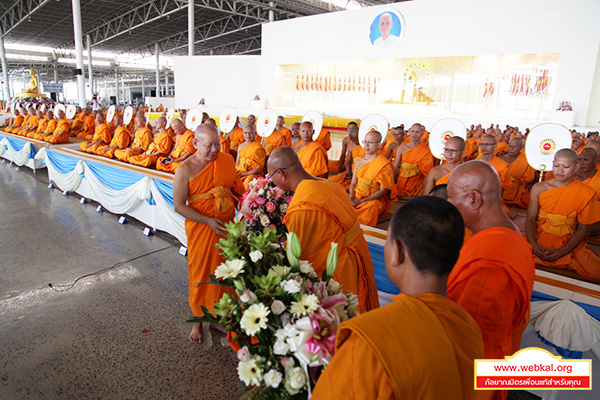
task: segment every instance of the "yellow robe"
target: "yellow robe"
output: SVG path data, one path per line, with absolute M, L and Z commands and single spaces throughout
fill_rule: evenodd
M 387 212 L 390 208 L 390 197 L 396 197 L 393 175 L 393 167 L 389 160 L 383 156 L 379 155 L 374 159 L 361 167 L 356 171 L 358 181 L 353 195 L 357 199 L 367 198 L 382 188 L 390 190 L 390 196 L 384 196 L 378 199 L 370 200 L 360 204 L 356 209 L 359 220 L 361 224 L 371 226 L 376 226 L 379 215 Z
M 328 161 L 327 154 L 322 145 L 314 141 L 313 141 L 302 148 L 297 154 L 304 169 L 310 174 L 316 177 L 326 177 L 328 172 Z
M 398 196 L 409 196 L 413 197 L 420 196 L 423 191 L 425 178 L 433 167 L 434 162 L 434 158 L 429 149 L 430 148 L 422 143 L 418 145 L 402 154 L 401 165 L 398 177 L 397 186 Z
M 275 130 L 273 133 L 264 139 L 265 145 L 264 147 L 266 152 L 267 156 L 271 154 L 272 151 L 279 147 L 286 146 L 286 139 L 284 135 L 279 131 Z
M 119 149 L 125 149 L 129 145 L 130 137 L 130 132 L 126 127 L 120 126 L 115 132 L 111 141 L 109 145 L 100 146 L 96 152 L 97 155 L 103 156 L 109 158 L 113 158 L 115 155 L 115 151 Z M 103 148 L 117 146 L 117 148 L 111 149 L 105 152 Z
M 44 140 L 52 144 L 58 144 L 65 143 L 69 141 L 69 135 L 68 133 L 70 129 L 70 123 L 68 119 L 64 118 L 62 120 L 58 121 L 57 126 L 52 135 L 44 137 Z M 60 135 L 62 132 L 66 132 L 66 134 Z
M 172 152 L 171 157 L 175 159 L 182 157 L 186 153 L 190 154 L 194 154 L 196 150 L 193 144 L 194 132 L 188 129 L 177 139 L 174 144 L 175 148 Z M 162 164 L 162 160 L 167 157 L 159 157 L 156 162 L 156 169 L 161 171 L 170 172 L 174 174 L 181 162 L 173 162 L 167 165 Z
M 102 139 L 103 143 L 96 143 L 91 146 L 87 147 L 87 142 L 81 142 L 80 147 L 81 151 L 84 151 L 89 153 L 94 154 L 98 148 L 107 146 L 111 142 L 112 138 L 112 132 L 108 124 L 104 123 L 97 126 L 95 130 L 94 136 L 92 137 L 91 142 L 96 142 Z
M 328 151 L 332 146 L 331 140 L 330 137 L 330 132 L 324 128 L 320 131 L 319 135 L 315 141 L 321 144 L 325 150 L 326 151 Z
M 130 158 L 141 154 L 147 150 L 153 141 L 153 135 L 151 130 L 145 126 L 138 129 L 135 133 L 134 140 L 129 149 L 116 149 L 114 154 L 117 159 L 124 162 L 129 162 Z M 143 150 L 135 150 L 140 147 Z
M 146 167 L 156 166 L 157 159 L 160 157 L 165 157 L 170 153 L 173 143 L 173 141 L 170 134 L 166 131 L 160 133 L 154 138 L 154 142 L 149 146 L 148 150 L 144 154 L 132 157 L 129 159 L 130 164 Z M 160 151 L 161 155 L 149 155 Z
M 356 145 L 351 151 L 353 161 L 351 171 L 345 171 L 328 178 L 328 179 L 341 185 L 348 191 L 350 187 L 352 180 L 352 173 L 356 160 L 360 158 L 365 156 L 366 154 L 364 150 L 361 145 Z M 349 173 L 350 178 L 345 177 Z
M 229 137 L 230 143 L 230 149 L 234 151 L 237 151 L 240 144 L 244 142 L 243 131 L 241 127 L 237 127 L 230 135 Z
M 528 163 L 524 153 L 520 153 L 516 160 L 509 164 L 507 168 L 507 173 L 511 180 L 511 186 L 503 192 L 503 199 L 506 205 L 527 209 L 529 204 L 530 192 L 527 184 L 535 178 L 535 171 Z
M 265 165 L 266 154 L 265 150 L 261 144 L 255 141 L 237 149 L 239 152 L 238 157 L 239 162 L 236 165 L 236 171 L 239 173 L 255 169 L 264 169 Z M 250 182 L 254 179 L 262 176 L 265 174 L 262 173 L 258 174 L 251 174 L 240 178 L 247 190 Z
M 35 136 L 46 131 L 46 128 L 48 123 L 48 119 L 49 118 L 45 117 L 43 119 L 39 120 L 36 131 L 28 132 L 26 136 L 30 138 L 35 138 Z

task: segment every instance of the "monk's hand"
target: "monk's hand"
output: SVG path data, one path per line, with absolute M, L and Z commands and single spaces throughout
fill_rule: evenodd
M 541 258 L 543 259 L 541 260 L 548 261 L 554 261 L 564 256 L 566 253 L 562 248 L 558 249 L 554 248 L 556 249 L 552 249 L 545 252 L 545 256 Z
M 351 179 L 352 177 L 352 173 L 347 172 L 345 175 L 346 180 L 347 179 Z
M 546 258 L 546 251 L 543 246 L 542 246 L 537 242 L 532 245 L 534 255 L 538 256 L 540 259 L 544 259 L 545 256 Z
M 214 218 L 209 218 L 207 222 L 207 224 L 217 235 L 224 236 L 226 233 L 225 229 L 225 225 L 221 220 Z
M 362 201 L 358 199 L 351 199 L 351 200 L 353 207 L 356 207 L 362 203 Z

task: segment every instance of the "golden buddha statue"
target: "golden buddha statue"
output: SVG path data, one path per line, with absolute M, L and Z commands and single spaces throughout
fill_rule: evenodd
M 20 97 L 46 97 L 46 95 L 39 92 L 39 82 L 37 77 L 33 68 L 31 68 L 29 73 L 31 77 L 29 83 L 29 88 L 26 90 L 21 91 L 18 95 Z

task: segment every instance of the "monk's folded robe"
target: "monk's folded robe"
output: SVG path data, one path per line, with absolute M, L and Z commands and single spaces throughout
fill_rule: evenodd
M 238 157 L 239 161 L 235 168 L 238 173 L 246 172 L 255 169 L 264 169 L 265 166 L 266 154 L 265 150 L 259 142 L 254 141 L 241 148 L 237 148 L 239 152 Z M 255 179 L 264 175 L 262 172 L 257 174 L 251 174 L 240 178 L 242 181 L 246 190 L 247 190 L 250 182 Z
M 382 188 L 390 190 L 390 195 L 367 201 L 358 205 L 356 212 L 361 224 L 371 226 L 376 226 L 379 215 L 390 211 L 390 198 L 396 197 L 396 189 L 393 178 L 393 167 L 389 160 L 383 156 L 379 155 L 374 159 L 361 167 L 356 171 L 358 181 L 354 193 L 354 198 L 359 199 L 367 198 Z
M 146 167 L 155 167 L 158 158 L 167 156 L 171 151 L 173 144 L 172 138 L 168 131 L 164 131 L 155 136 L 154 141 L 145 153 L 137 156 L 130 157 L 129 161 L 131 165 L 136 165 Z M 157 155 L 151 155 L 158 152 L 161 153 Z
M 45 135 L 44 140 L 52 144 L 59 144 L 68 142 L 70 137 L 68 133 L 71 127 L 68 119 L 64 118 L 59 120 L 57 124 L 56 129 L 54 130 L 52 135 L 46 136 Z
M 279 147 L 286 146 L 286 138 L 280 131 L 276 130 L 273 133 L 264 139 L 265 143 L 264 147 L 266 152 L 267 156 L 271 154 L 272 151 Z
M 322 128 L 319 134 L 319 135 L 315 141 L 322 145 L 325 150 L 326 151 L 327 151 L 332 147 L 332 143 L 330 137 L 330 133 L 327 129 Z
M 81 142 L 80 147 L 81 151 L 84 151 L 89 153 L 94 154 L 98 148 L 106 146 L 111 142 L 112 138 L 112 132 L 108 124 L 104 122 L 96 127 L 94 135 L 91 140 L 93 144 L 88 147 L 86 142 Z M 98 141 L 102 140 L 102 142 Z
M 128 129 L 124 126 L 120 126 L 115 132 L 111 141 L 108 145 L 100 146 L 96 152 L 97 155 L 103 156 L 109 158 L 114 158 L 116 150 L 121 149 L 125 149 L 129 145 L 130 137 L 130 133 Z M 107 151 L 103 151 L 107 147 L 113 147 L 116 146 L 118 147 L 110 149 Z
M 34 139 L 47 141 L 46 138 L 53 134 L 57 127 L 59 122 L 57 119 L 53 118 L 53 119 L 47 121 L 45 126 L 41 131 L 38 127 L 38 131 L 36 131 L 36 133 L 33 137 Z M 50 135 L 45 133 L 50 132 Z
M 313 141 L 301 149 L 297 154 L 304 169 L 310 174 L 316 177 L 326 177 L 328 173 L 328 161 L 327 154 L 322 145 L 314 141 Z
M 423 191 L 425 178 L 433 167 L 434 158 L 427 145 L 422 143 L 418 145 L 402 154 L 401 165 L 399 171 L 397 183 L 397 196 L 408 196 L 415 197 L 421 195 Z
M 176 159 L 182 157 L 186 153 L 190 154 L 194 154 L 196 150 L 193 144 L 194 134 L 195 133 L 188 129 L 178 138 L 177 138 L 174 145 L 175 149 L 172 151 L 171 156 L 172 159 Z M 167 157 L 159 157 L 156 162 L 156 169 L 162 171 L 168 172 L 175 173 L 177 169 L 181 162 L 172 162 L 166 165 L 161 162 Z
M 352 166 L 350 171 L 344 171 L 340 173 L 330 177 L 328 179 L 341 185 L 348 191 L 350 187 L 352 180 L 352 172 L 354 169 L 354 165 L 357 159 L 364 157 L 366 155 L 365 151 L 363 147 L 358 145 L 353 148 L 351 152 L 352 156 Z M 345 177 L 349 174 L 349 178 Z
M 286 140 L 286 146 L 291 147 L 292 145 L 292 135 L 291 130 L 285 127 L 282 127 L 279 131 L 283 134 Z
M 506 205 L 516 207 L 527 209 L 529 204 L 530 196 L 530 191 L 528 185 L 535 177 L 536 172 L 528 163 L 524 153 L 520 153 L 516 160 L 509 164 L 507 168 L 507 173 L 511 180 L 511 184 L 509 188 L 504 190 L 503 199 Z
M 148 150 L 149 147 L 153 141 L 153 135 L 151 130 L 147 127 L 143 127 L 136 130 L 133 142 L 129 148 L 121 149 L 117 149 L 114 153 L 115 157 L 121 161 L 125 162 L 129 162 L 130 158 L 141 154 Z
M 600 173 L 596 172 L 592 177 L 588 178 L 583 181 L 582 182 L 590 187 L 596 191 L 597 197 L 600 195 Z

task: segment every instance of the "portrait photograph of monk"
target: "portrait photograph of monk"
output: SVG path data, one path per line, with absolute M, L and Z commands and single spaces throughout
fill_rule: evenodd
M 400 37 L 403 28 L 403 24 L 398 13 L 394 11 L 385 11 L 374 18 L 371 23 L 370 28 L 370 34 L 369 38 L 372 45 L 379 50 L 388 51 L 395 49 L 400 44 Z

